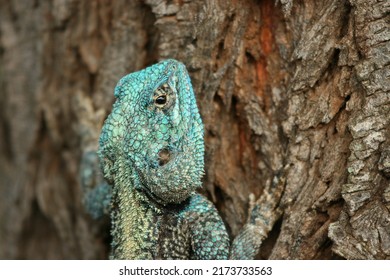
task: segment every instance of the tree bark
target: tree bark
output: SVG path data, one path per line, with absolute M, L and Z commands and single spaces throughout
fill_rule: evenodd
M 257 210 L 268 221 L 268 228 L 258 259 L 390 259 L 390 82 L 389 1 L 359 0 L 300 0 L 191 1 L 184 0 L 108 1 L 88 1 L 72 0 L 12 1 L 0 0 L 0 259 L 107 259 L 109 247 L 109 220 L 94 221 L 86 214 L 81 203 L 82 193 L 79 180 L 81 155 L 88 150 L 95 150 L 102 123 L 112 108 L 114 84 L 124 75 L 166 58 L 174 58 L 183 62 L 189 70 L 205 127 L 206 155 L 206 173 L 203 191 L 216 205 L 233 239 L 246 222 L 251 196 L 264 206 Z

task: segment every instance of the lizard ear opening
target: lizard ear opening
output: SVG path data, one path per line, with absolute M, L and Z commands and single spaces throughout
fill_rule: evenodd
M 171 157 L 171 152 L 166 148 L 164 148 L 160 150 L 158 154 L 158 162 L 159 166 L 163 166 L 170 161 Z

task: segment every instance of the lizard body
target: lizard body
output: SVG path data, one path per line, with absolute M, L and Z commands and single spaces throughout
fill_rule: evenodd
M 121 79 L 115 89 L 116 102 L 111 113 L 104 124 L 100 138 L 99 155 L 104 176 L 112 186 L 111 210 L 112 230 L 112 258 L 130 259 L 227 259 L 229 251 L 229 239 L 222 221 L 213 205 L 203 197 L 193 192 L 200 186 L 203 173 L 203 159 L 204 153 L 203 128 L 189 77 L 184 65 L 174 60 L 167 60 L 142 70 L 128 75 Z
M 100 136 L 98 153 L 104 178 L 110 185 L 102 185 L 89 193 L 86 200 L 88 210 L 96 217 L 102 214 L 104 209 L 110 209 L 112 245 L 111 258 L 118 259 L 222 259 L 233 258 L 247 258 L 255 254 L 258 248 L 247 243 L 253 234 L 242 234 L 235 242 L 231 253 L 229 238 L 223 222 L 213 204 L 195 191 L 201 184 L 201 179 L 204 173 L 204 153 L 203 126 L 198 110 L 190 79 L 185 66 L 176 60 L 169 59 L 124 77 L 120 80 L 115 89 L 116 100 L 111 113 L 106 119 Z M 101 202 L 96 204 L 96 198 Z

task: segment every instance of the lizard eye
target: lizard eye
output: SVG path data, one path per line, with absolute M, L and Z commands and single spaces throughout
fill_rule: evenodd
M 167 96 L 165 95 L 160 95 L 156 97 L 155 100 L 156 105 L 165 105 L 167 101 Z
M 174 101 L 175 97 L 172 88 L 166 83 L 165 83 L 155 90 L 153 98 L 154 105 L 159 108 L 164 109 L 168 109 L 172 104 Z

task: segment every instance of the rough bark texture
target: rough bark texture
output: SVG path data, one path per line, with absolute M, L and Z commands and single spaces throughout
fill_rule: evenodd
M 83 152 L 95 149 L 102 122 L 111 109 L 114 84 L 125 74 L 142 68 L 164 58 L 175 58 L 184 62 L 190 72 L 206 130 L 206 175 L 204 179 L 204 191 L 217 206 L 233 238 L 246 222 L 251 194 L 264 206 L 257 210 L 268 222 L 259 258 L 280 259 L 390 259 L 390 68 L 389 1 L 369 0 L 276 1 L 272 0 L 220 1 L 158 0 L 136 1 L 88 1 L 72 0 L 12 1 L 0 0 L 0 259 L 85 259 L 106 258 L 108 250 L 108 221 L 94 221 L 85 214 L 81 202 L 82 193 L 78 182 L 80 159 Z

